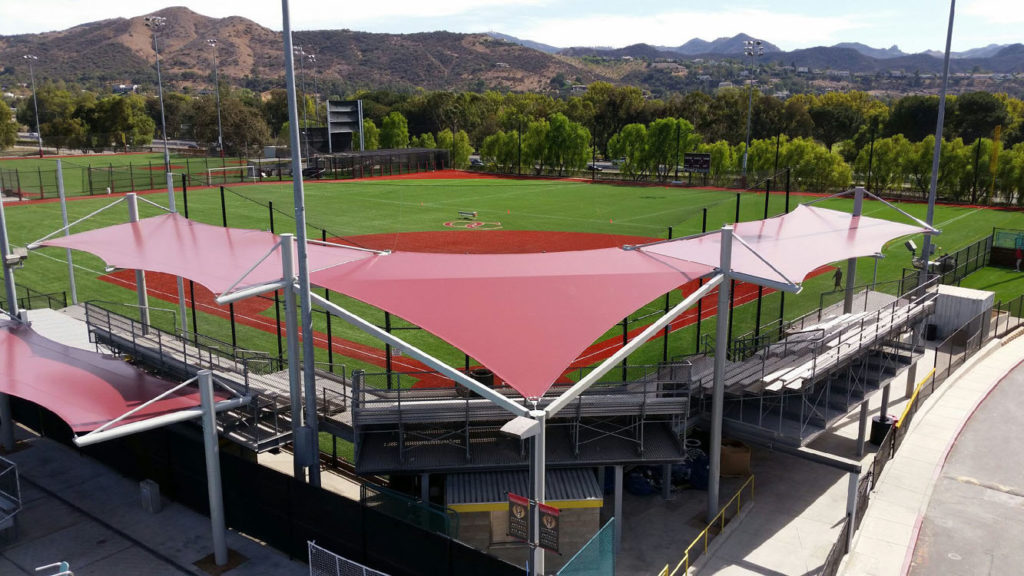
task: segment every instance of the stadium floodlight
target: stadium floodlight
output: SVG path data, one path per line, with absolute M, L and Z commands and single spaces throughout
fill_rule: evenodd
M 215 86 L 218 133 L 218 149 L 222 159 L 224 156 L 224 149 L 222 131 L 220 92 L 219 74 L 217 52 L 217 39 L 210 38 L 205 41 L 213 48 L 213 58 L 215 78 Z
M 307 112 L 307 93 L 305 85 L 305 77 L 303 63 L 310 54 L 306 53 L 301 46 L 293 46 L 293 54 L 298 56 L 299 68 L 299 75 L 301 84 L 302 100 L 301 104 L 302 116 L 302 132 L 305 154 L 308 162 L 309 154 L 308 129 Z
M 760 40 L 753 39 L 744 41 L 744 55 L 751 57 L 751 76 L 748 82 L 748 113 L 746 131 L 746 140 L 742 162 L 742 177 L 745 185 L 747 173 L 748 158 L 751 130 L 752 105 L 753 85 L 754 82 L 753 75 L 754 66 L 756 58 L 764 54 L 763 42 Z
M 170 166 L 163 97 L 159 47 L 159 34 L 166 23 L 166 18 L 157 16 L 148 16 L 144 18 L 145 24 L 152 31 L 154 48 L 156 59 L 156 68 L 158 79 L 158 94 L 161 112 L 161 125 L 164 149 L 165 172 L 170 173 Z
M 43 157 L 43 147 L 40 129 L 38 104 L 37 97 L 36 87 L 34 79 L 34 68 L 33 63 L 39 59 L 33 55 L 24 55 L 23 58 L 28 61 L 29 66 L 33 97 L 33 104 L 35 115 L 35 121 L 36 135 L 38 146 L 38 153 L 40 157 Z
M 158 82 L 158 97 L 160 106 L 166 183 L 168 198 L 168 205 L 171 212 L 176 212 L 176 205 L 173 186 L 173 176 L 170 163 L 166 126 L 166 120 L 162 84 L 159 48 L 159 35 L 166 24 L 166 18 L 159 16 L 146 16 L 144 20 L 145 26 L 152 31 Z M 182 337 L 187 333 L 187 308 L 182 276 L 176 276 L 176 284 L 179 303 L 180 326 Z

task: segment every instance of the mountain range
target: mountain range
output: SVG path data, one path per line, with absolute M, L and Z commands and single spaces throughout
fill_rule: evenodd
M 555 47 L 498 33 L 465 34 L 445 32 L 406 34 L 381 34 L 344 30 L 295 31 L 293 42 L 316 60 L 301 59 L 296 63 L 303 80 L 328 84 L 333 94 L 362 89 L 412 90 L 417 89 L 543 91 L 602 80 L 651 87 L 658 83 L 647 63 L 658 60 L 702 60 L 742 61 L 745 43 L 754 39 L 745 34 L 708 41 L 696 38 L 674 48 L 641 44 L 621 48 Z M 153 35 L 142 17 L 103 20 L 47 33 L 0 36 L 0 85 L 10 89 L 29 80 L 23 54 L 34 54 L 37 79 L 59 79 L 94 85 L 126 83 L 150 84 L 155 82 Z M 216 37 L 219 74 L 228 82 L 260 90 L 283 85 L 282 35 L 243 17 L 210 18 L 177 6 L 153 13 L 166 18 L 166 25 L 159 35 L 159 51 L 165 80 L 174 88 L 204 90 L 209 88 L 214 52 L 205 40 Z M 883 50 L 856 43 L 785 51 L 765 40 L 762 62 L 814 69 L 846 70 L 853 73 L 898 70 L 935 74 L 941 70 L 942 60 L 929 53 L 905 54 L 895 46 Z M 1024 44 L 994 45 L 962 52 L 952 63 L 953 72 L 987 71 L 1005 73 L 1024 73 Z

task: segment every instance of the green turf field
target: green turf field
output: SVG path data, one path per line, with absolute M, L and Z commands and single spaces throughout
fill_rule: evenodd
M 305 184 L 308 236 L 318 239 L 325 228 L 329 237 L 376 233 L 447 230 L 442 223 L 457 219 L 458 210 L 476 210 L 480 220 L 500 223 L 505 230 L 544 230 L 639 235 L 664 239 L 671 225 L 675 238 L 700 232 L 705 208 L 709 231 L 735 220 L 737 201 L 736 192 L 676 188 L 619 186 L 566 181 L 482 180 L 366 180 Z M 279 233 L 294 231 L 291 183 L 233 186 L 224 194 L 224 213 L 218 188 L 192 189 L 188 194 L 189 216 L 199 221 L 220 225 L 224 214 L 230 227 L 270 229 L 270 202 L 274 209 L 274 230 Z M 936 239 L 940 252 L 952 252 L 988 235 L 993 227 L 1024 228 L 1024 213 L 938 206 L 935 221 L 944 232 Z M 22 246 L 61 226 L 58 204 L 6 205 L 12 243 Z M 17 273 L 18 283 L 44 293 L 68 289 L 64 250 L 45 249 L 35 252 Z M 103 274 L 103 263 L 91 255 L 75 253 L 79 298 L 131 303 L 135 293 L 96 278 Z M 820 293 L 833 289 L 830 273 L 806 281 L 802 294 L 785 296 L 785 317 L 792 318 L 817 307 Z M 896 280 L 911 260 L 900 239 L 887 247 L 877 270 L 877 281 Z M 405 331 L 401 336 L 458 367 L 463 364 L 463 354 L 422 331 Z M 238 327 L 238 345 L 277 354 L 276 335 L 242 326 Z M 209 314 L 198 314 L 198 332 L 229 342 L 229 322 Z M 669 357 L 696 351 L 696 328 L 692 326 L 670 335 Z M 764 193 L 744 193 L 740 200 L 740 220 L 760 219 L 766 210 Z M 120 205 L 77 227 L 78 231 L 126 221 L 127 209 Z M 69 211 L 72 221 L 94 211 L 111 200 L 105 197 L 69 201 Z M 379 348 L 378 342 L 334 318 L 332 335 Z M 757 304 L 740 306 L 735 315 L 734 336 L 753 330 Z M 663 341 L 658 338 L 630 357 L 631 365 L 661 361 Z M 332 294 L 332 298 L 372 321 L 383 325 L 382 311 Z M 867 202 L 864 211 L 867 215 L 904 221 L 904 217 L 878 202 Z M 760 323 L 779 317 L 780 295 L 764 297 Z M 874 260 L 861 259 L 857 275 L 858 285 L 873 281 Z M 773 217 L 784 210 L 783 194 L 769 196 L 768 214 Z M 662 297 L 631 316 L 640 317 L 665 307 Z M 1019 295 L 1022 287 L 1008 279 L 999 297 Z M 924 204 L 902 204 L 901 208 L 923 219 L 926 208 Z M 170 313 L 154 314 L 154 322 L 173 330 Z M 825 206 L 849 211 L 851 200 L 827 200 Z M 345 362 L 349 368 L 381 369 L 335 357 L 335 362 Z M 325 316 L 315 314 L 315 330 L 326 332 Z M 714 322 L 703 321 L 700 335 L 714 334 Z M 151 194 L 145 198 L 166 205 L 166 194 Z M 158 214 L 158 210 L 142 203 L 142 217 Z M 815 198 L 793 195 L 790 207 Z M 605 337 L 621 337 L 621 327 L 611 327 Z M 152 305 L 174 309 L 176 304 L 151 300 Z M 176 203 L 183 212 L 185 199 L 179 189 Z M 678 290 L 669 295 L 672 304 L 679 302 Z M 261 315 L 274 318 L 273 306 Z M 317 358 L 326 361 L 326 351 Z
M 60 157 L 61 166 L 64 177 L 65 194 L 72 196 L 88 194 L 90 189 L 97 193 L 109 185 L 117 192 L 148 190 L 165 187 L 164 157 L 162 152 L 146 153 L 87 155 L 75 155 Z M 22 192 L 36 198 L 41 194 L 46 198 L 57 197 L 56 170 L 58 158 L 52 157 L 25 157 L 21 158 L 0 158 L 0 171 L 4 172 L 3 180 L 7 189 L 13 190 L 12 182 L 16 182 Z M 194 180 L 206 182 L 207 169 L 236 165 L 240 162 L 237 158 L 216 158 L 190 157 L 172 153 L 170 159 L 173 172 L 193 174 Z M 16 180 L 12 175 L 13 170 L 18 172 Z
M 1012 268 L 985 267 L 973 273 L 961 281 L 960 286 L 970 288 L 995 292 L 995 302 L 1008 302 L 1024 293 L 1024 272 L 1017 272 Z

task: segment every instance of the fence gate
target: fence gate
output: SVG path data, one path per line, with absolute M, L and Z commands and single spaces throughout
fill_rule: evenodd
M 313 541 L 308 542 L 309 556 L 310 576 L 389 576 L 385 573 L 374 570 L 356 562 L 347 559 L 318 546 Z
M 615 518 L 611 518 L 558 572 L 557 576 L 614 576 L 614 546 Z

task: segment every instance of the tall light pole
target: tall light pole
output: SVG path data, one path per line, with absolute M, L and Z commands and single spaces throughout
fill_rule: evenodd
M 218 138 L 218 147 L 221 158 L 224 158 L 224 149 L 222 133 L 221 107 L 220 98 L 220 92 L 219 75 L 217 53 L 217 39 L 207 39 L 207 43 L 213 48 L 213 58 L 215 77 L 215 87 L 217 114 Z
M 43 147 L 40 130 L 38 105 L 36 89 L 34 78 L 34 68 L 33 63 L 39 59 L 33 55 L 24 55 L 23 58 L 27 60 L 30 68 L 30 75 L 32 87 L 34 112 L 35 112 L 35 124 L 38 147 L 38 153 L 40 157 L 43 157 Z
M 159 36 L 160 32 L 166 24 L 166 18 L 158 16 L 148 16 L 143 19 L 146 26 L 152 30 L 158 80 L 158 95 L 160 107 L 166 182 L 166 186 L 168 197 L 168 206 L 171 212 L 176 212 L 176 205 L 173 185 L 174 177 L 170 165 L 163 94 L 159 52 Z M 179 302 L 179 310 L 181 334 L 184 339 L 188 331 L 187 307 L 182 276 L 176 276 L 176 284 Z
M 301 46 L 294 46 L 293 53 L 298 56 L 299 66 L 299 73 L 301 85 L 300 90 L 302 94 L 301 108 L 302 108 L 302 133 L 305 150 L 305 156 L 308 162 L 309 153 L 307 111 L 307 100 L 305 84 L 305 78 L 303 64 L 306 54 Z
M 156 57 L 156 67 L 158 79 L 158 96 L 160 105 L 161 117 L 161 125 L 164 148 L 165 173 L 170 173 L 170 167 L 167 137 L 162 84 L 159 49 L 159 34 L 166 23 L 166 18 L 157 16 L 148 16 L 144 18 L 146 26 L 151 29 L 153 37 L 154 49 Z
M 752 106 L 753 84 L 753 71 L 756 58 L 765 54 L 762 40 L 748 40 L 744 42 L 744 53 L 751 58 L 751 76 L 748 82 L 748 113 L 746 131 L 746 140 L 742 162 L 742 176 L 745 186 L 747 174 L 748 157 L 751 129 Z

